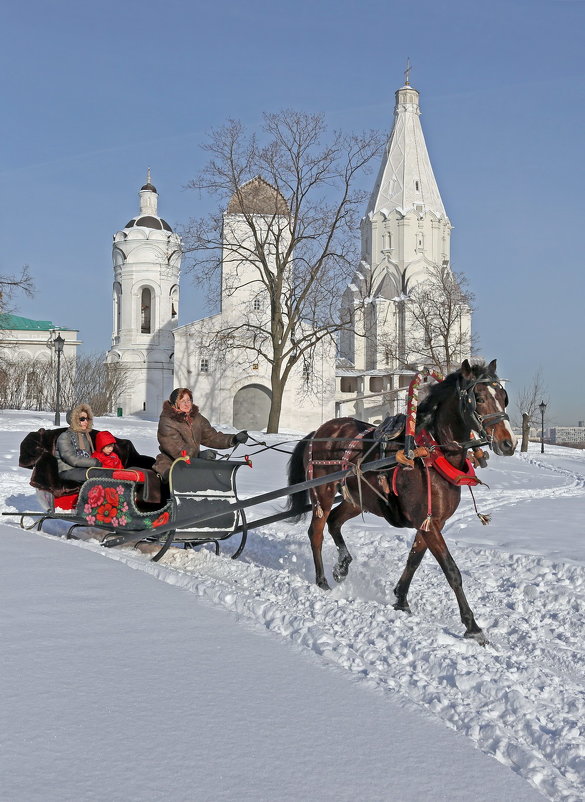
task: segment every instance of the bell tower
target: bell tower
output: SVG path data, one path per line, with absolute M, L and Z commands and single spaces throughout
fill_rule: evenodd
M 396 91 L 393 125 L 375 184 L 361 224 L 361 262 L 343 298 L 342 309 L 353 317 L 356 331 L 361 332 L 361 338 L 346 334 L 341 341 L 341 355 L 359 371 L 399 369 L 410 363 L 419 361 L 419 355 L 409 350 L 409 327 L 416 324 L 409 318 L 408 303 L 410 290 L 427 279 L 429 271 L 437 267 L 450 271 L 450 239 L 452 226 L 445 209 L 433 171 L 420 120 L 419 92 L 410 84 L 410 69 L 408 65 L 405 84 Z M 380 345 L 384 340 L 394 342 L 393 355 L 389 361 Z M 471 322 L 468 314 L 463 324 L 470 331 Z
M 174 329 L 178 324 L 179 302 L 179 282 L 182 253 L 180 238 L 158 214 L 158 193 L 152 183 L 149 168 L 146 182 L 139 191 L 139 214 L 131 219 L 113 238 L 113 319 L 112 346 L 106 357 L 107 365 L 121 368 L 118 381 L 119 388 L 113 401 L 114 410 L 121 407 L 123 414 L 144 414 L 152 419 L 158 415 L 173 386 Z

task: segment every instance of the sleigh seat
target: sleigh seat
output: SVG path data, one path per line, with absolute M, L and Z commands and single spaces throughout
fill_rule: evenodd
M 81 483 L 63 479 L 59 475 L 57 467 L 56 444 L 58 437 L 68 429 L 64 428 L 47 430 L 42 428 L 28 434 L 20 444 L 19 466 L 32 469 L 30 484 L 42 494 L 54 511 L 75 511 Z M 155 458 L 139 454 L 130 440 L 117 438 L 114 450 L 124 465 L 124 470 L 116 471 L 96 467 L 88 468 L 87 478 L 99 476 L 136 482 L 137 504 L 148 509 L 160 506 L 162 499 L 161 483 L 157 474 L 152 470 Z M 100 430 L 91 430 L 90 435 L 95 448 L 95 438 Z

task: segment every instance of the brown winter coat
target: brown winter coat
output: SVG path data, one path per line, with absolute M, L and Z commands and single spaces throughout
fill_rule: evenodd
M 194 405 L 189 413 L 184 413 L 177 410 L 169 401 L 165 400 L 159 421 L 157 436 L 161 453 L 156 458 L 154 469 L 157 473 L 165 478 L 173 461 L 179 457 L 184 450 L 189 457 L 197 457 L 201 445 L 212 448 L 225 449 L 233 445 L 233 435 L 218 432 L 200 412 L 198 407 Z

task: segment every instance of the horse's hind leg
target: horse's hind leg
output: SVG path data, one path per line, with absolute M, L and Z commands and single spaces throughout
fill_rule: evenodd
M 335 493 L 334 487 L 330 485 L 325 485 L 311 491 L 313 510 L 311 522 L 308 532 L 314 561 L 316 580 L 316 584 L 321 588 L 328 591 L 330 587 L 325 576 L 322 557 L 322 549 L 324 528 L 330 513 Z
M 478 641 L 481 645 L 485 645 L 487 641 L 483 632 L 476 622 L 463 590 L 461 574 L 452 556 L 449 551 L 441 533 L 433 523 L 433 530 L 422 533 L 428 547 L 439 564 L 456 596 L 459 607 L 461 619 L 466 628 L 464 636 Z
M 417 531 L 414 541 L 408 556 L 405 568 L 394 590 L 396 601 L 394 605 L 394 609 L 407 612 L 411 612 L 407 599 L 409 588 L 413 577 L 422 560 L 427 549 L 427 545 L 421 532 Z
M 327 523 L 330 535 L 334 541 L 338 551 L 338 559 L 336 564 L 333 569 L 333 577 L 336 582 L 341 582 L 347 577 L 349 566 L 353 559 L 347 548 L 345 541 L 341 533 L 341 528 L 346 521 L 358 515 L 360 511 L 360 508 L 345 500 L 332 510 Z

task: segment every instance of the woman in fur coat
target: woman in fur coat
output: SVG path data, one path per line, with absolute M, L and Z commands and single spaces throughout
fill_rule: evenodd
M 56 444 L 56 452 L 59 478 L 83 483 L 85 481 L 87 468 L 101 465 L 99 460 L 91 457 L 94 447 L 89 433 L 93 426 L 93 413 L 89 404 L 83 403 L 78 405 L 68 412 L 66 418 L 69 428 L 58 437 Z
M 224 449 L 247 441 L 248 435 L 245 430 L 234 435 L 218 432 L 200 412 L 198 407 L 193 403 L 191 390 L 185 388 L 176 388 L 171 394 L 169 400 L 164 402 L 159 421 L 157 434 L 160 450 L 154 465 L 154 469 L 164 481 L 168 481 L 169 470 L 174 460 L 181 456 L 184 451 L 188 457 L 194 458 L 199 455 L 201 444 L 211 448 Z

